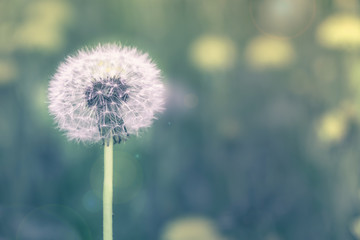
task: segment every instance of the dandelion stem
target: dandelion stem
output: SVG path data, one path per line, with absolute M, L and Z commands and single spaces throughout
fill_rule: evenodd
M 112 218 L 112 214 L 113 188 L 113 139 L 114 138 L 110 137 L 109 142 L 105 141 L 104 148 L 104 174 L 103 197 L 103 240 L 113 240 Z

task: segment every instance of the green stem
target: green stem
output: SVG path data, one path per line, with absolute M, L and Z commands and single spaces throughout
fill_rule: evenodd
M 113 240 L 112 217 L 112 212 L 113 190 L 113 138 L 111 137 L 109 141 L 104 143 L 104 174 L 103 197 L 103 240 Z

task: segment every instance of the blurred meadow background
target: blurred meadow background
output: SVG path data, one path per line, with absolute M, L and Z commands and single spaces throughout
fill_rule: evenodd
M 143 134 L 115 147 L 114 239 L 150 240 L 335 240 L 360 239 L 360 4 L 358 0 L 106 0 L 0 0 L 0 240 L 59 240 L 102 239 L 102 207 L 103 149 L 101 145 L 87 145 L 70 142 L 57 129 L 47 110 L 47 86 L 59 63 L 68 55 L 85 46 L 94 46 L 99 43 L 114 42 L 135 46 L 149 53 L 162 70 L 169 92 L 166 112 Z

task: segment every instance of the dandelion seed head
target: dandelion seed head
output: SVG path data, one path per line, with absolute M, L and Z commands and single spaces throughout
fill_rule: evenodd
M 59 128 L 65 132 L 69 139 L 86 142 L 106 141 L 112 136 L 116 142 L 126 139 L 129 135 L 138 134 L 140 130 L 149 127 L 157 114 L 163 110 L 165 91 L 164 85 L 161 81 L 161 75 L 160 71 L 147 55 L 134 48 L 121 46 L 116 44 L 99 45 L 93 49 L 82 49 L 76 55 L 68 57 L 59 67 L 56 73 L 52 78 L 49 85 L 49 111 L 54 116 Z

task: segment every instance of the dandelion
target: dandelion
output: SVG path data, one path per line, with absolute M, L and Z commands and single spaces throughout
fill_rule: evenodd
M 112 239 L 113 154 L 113 143 L 119 143 L 130 135 L 137 135 L 141 130 L 150 126 L 157 114 L 163 110 L 165 89 L 161 81 L 160 71 L 147 55 L 133 48 L 112 44 L 100 45 L 93 49 L 82 49 L 74 56 L 70 56 L 60 65 L 49 86 L 49 109 L 60 129 L 64 131 L 70 140 L 94 143 L 100 141 L 104 142 L 104 185 L 103 192 L 104 224 L 104 240 Z
M 54 117 L 60 129 L 65 131 L 69 139 L 86 142 L 108 141 L 112 137 L 116 144 L 125 139 L 131 134 L 137 135 L 140 130 L 150 126 L 157 113 L 163 111 L 164 93 L 164 87 L 160 80 L 160 70 L 152 63 L 147 54 L 142 54 L 134 48 L 113 45 L 99 46 L 91 50 L 82 50 L 75 56 L 68 57 L 65 62 L 60 65 L 49 86 L 49 110 Z

